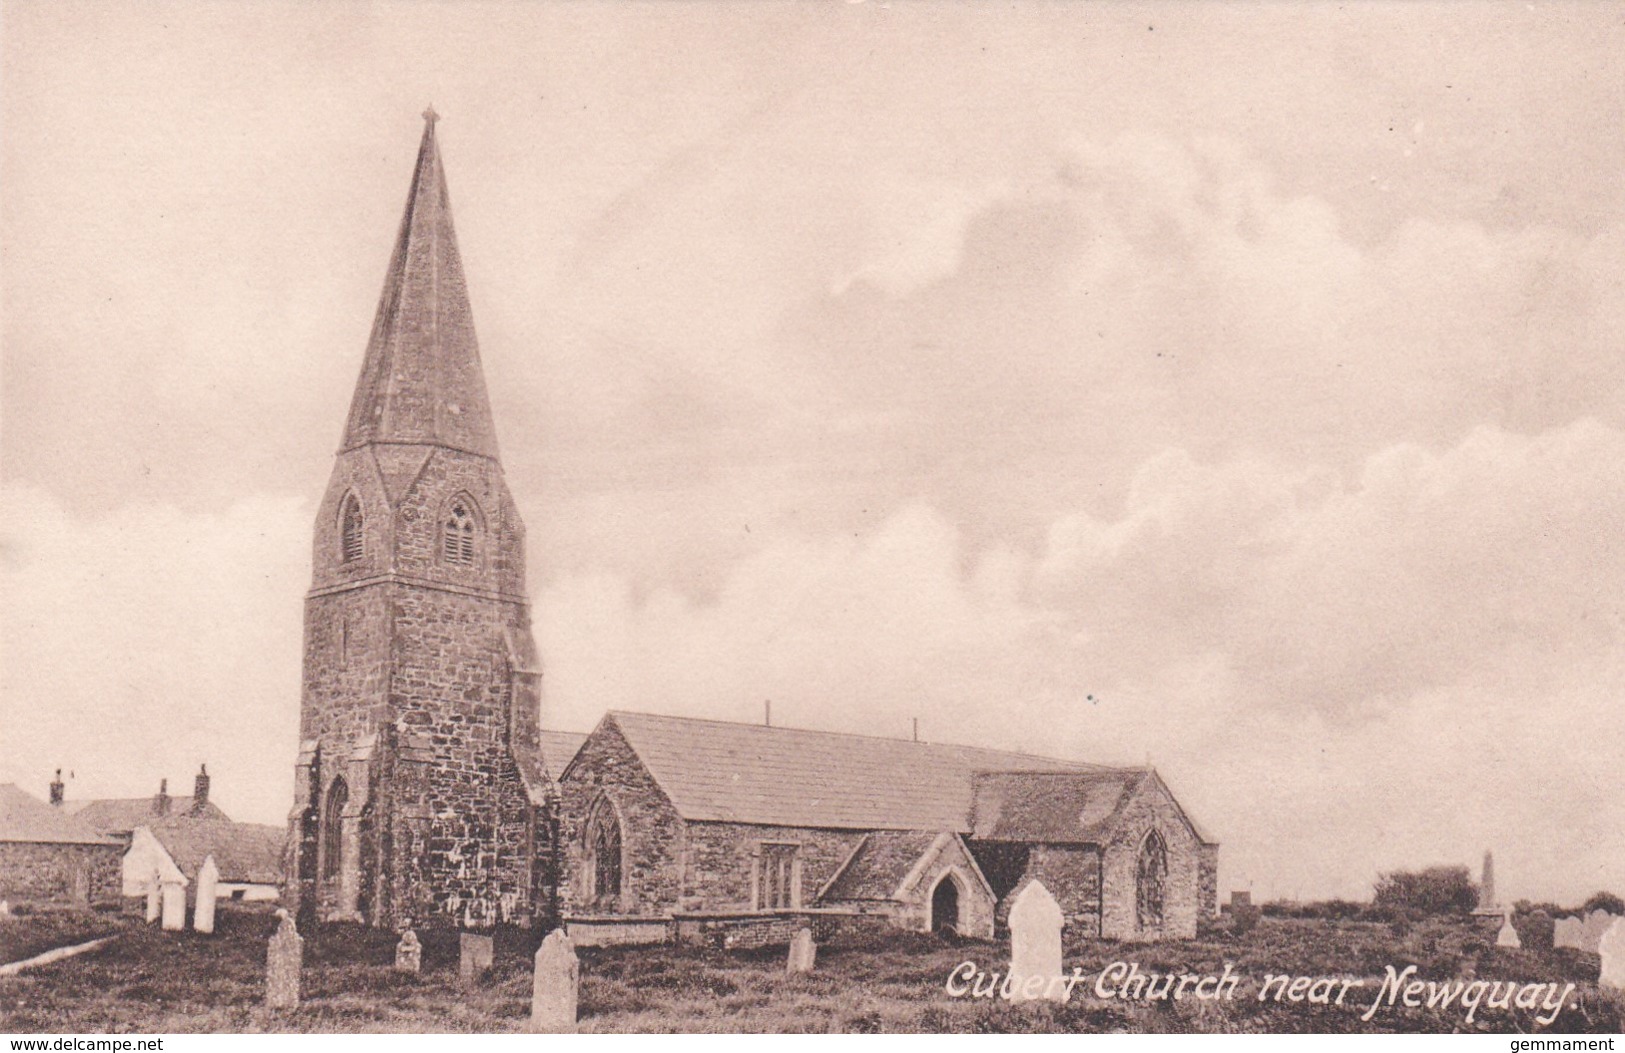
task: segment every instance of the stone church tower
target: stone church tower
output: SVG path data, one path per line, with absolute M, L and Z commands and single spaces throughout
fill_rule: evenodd
M 378 926 L 482 926 L 549 919 L 554 911 L 554 789 L 539 750 L 539 666 L 531 630 L 525 583 L 524 532 L 501 463 L 430 109 L 405 209 L 335 465 L 314 526 L 313 583 L 306 600 L 301 725 L 288 864 L 288 892 L 302 920 L 352 919 Z

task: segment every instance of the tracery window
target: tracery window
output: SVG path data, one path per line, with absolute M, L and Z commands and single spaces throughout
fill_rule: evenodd
M 1139 925 L 1143 928 L 1157 928 L 1163 925 L 1166 881 L 1168 870 L 1168 863 L 1165 843 L 1157 831 L 1152 830 L 1146 837 L 1141 847 L 1136 871 L 1137 909 Z

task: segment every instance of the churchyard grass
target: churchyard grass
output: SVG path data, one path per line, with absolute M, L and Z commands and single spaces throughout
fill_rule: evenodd
M 1362 1025 L 1356 1008 L 1257 1001 L 1257 981 L 1267 974 L 1380 976 L 1385 966 L 1415 965 L 1421 979 L 1448 979 L 1472 972 L 1482 978 L 1576 982 L 1568 1007 L 1545 1032 L 1613 1032 L 1625 1027 L 1625 1000 L 1595 988 L 1598 957 L 1570 949 L 1510 951 L 1493 947 L 1493 935 L 1471 921 L 1435 919 L 1412 925 L 1268 917 L 1245 936 L 1216 931 L 1192 942 L 1141 945 L 1069 940 L 1063 959 L 1092 977 L 1112 961 L 1134 961 L 1144 970 L 1219 974 L 1227 962 L 1245 978 L 1231 1002 L 1137 1003 L 1079 997 L 1069 1004 L 1011 1004 L 947 996 L 943 985 L 953 967 L 968 959 L 989 972 L 1005 969 L 1005 947 L 879 930 L 837 937 L 819 946 L 813 973 L 786 975 L 784 947 L 742 952 L 699 947 L 581 949 L 581 1031 L 922 1032 L 1082 1031 L 1233 1032 L 1535 1030 L 1530 1013 L 1489 1012 L 1466 1025 L 1460 1012 L 1394 1007 Z M 499 934 L 494 967 L 486 980 L 471 987 L 459 982 L 457 940 L 425 933 L 421 976 L 393 971 L 394 936 L 349 926 L 326 926 L 308 938 L 300 1008 L 276 1012 L 263 1007 L 266 942 L 276 924 L 269 912 L 222 906 L 215 936 L 163 932 L 135 921 L 90 917 L 121 932 L 115 942 L 88 954 L 0 980 L 0 1030 L 23 1033 L 336 1031 L 451 1032 L 524 1031 L 532 995 L 530 948 L 524 933 Z M 14 940 L 41 919 L 15 918 Z M 1374 998 L 1374 983 L 1361 998 L 1361 1009 Z

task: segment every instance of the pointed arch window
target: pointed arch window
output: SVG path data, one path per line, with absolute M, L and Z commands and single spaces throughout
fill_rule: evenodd
M 477 531 L 478 525 L 474 503 L 465 495 L 454 499 L 449 508 L 442 530 L 442 556 L 445 562 L 453 564 L 470 565 L 474 563 Z
M 1167 850 L 1164 842 L 1157 830 L 1152 830 L 1146 837 L 1141 846 L 1136 870 L 1137 916 L 1141 928 L 1157 928 L 1163 925 L 1166 881 L 1168 870 Z
M 590 886 L 590 898 L 595 906 L 612 909 L 617 906 L 622 890 L 623 841 L 619 818 L 613 807 L 601 801 L 588 825 L 587 836 L 587 875 Z
M 348 800 L 347 785 L 342 777 L 334 779 L 328 791 L 323 816 L 321 856 L 322 860 L 322 873 L 325 878 L 332 878 L 340 874 L 343 853 L 342 819 Z
M 341 541 L 340 548 L 341 562 L 348 563 L 360 560 L 364 553 L 364 519 L 359 499 L 352 493 L 347 495 L 342 506 L 341 519 Z

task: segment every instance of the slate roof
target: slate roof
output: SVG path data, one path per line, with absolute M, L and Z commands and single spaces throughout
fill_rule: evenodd
M 543 759 L 548 770 L 556 774 L 561 774 L 586 740 L 588 736 L 584 733 L 561 731 L 542 730 L 539 734 Z
M 0 784 L 0 842 L 102 844 L 117 847 L 119 842 L 98 832 L 75 816 L 36 798 L 10 783 Z
M 867 835 L 819 897 L 820 901 L 889 900 L 938 835 L 929 831 L 906 831 L 880 830 Z
M 280 885 L 282 880 L 282 852 L 286 831 L 279 827 L 219 820 L 171 818 L 145 824 L 189 881 L 195 881 L 199 869 L 206 858 L 213 854 L 222 882 Z
M 346 450 L 372 442 L 438 445 L 496 458 L 498 450 L 462 266 L 455 235 L 446 181 L 436 140 L 433 111 L 425 113 L 426 122 L 407 201 L 341 445 Z
M 168 818 L 192 819 L 193 797 L 171 797 L 169 814 L 163 817 L 153 814 L 153 797 L 128 799 L 96 799 L 66 802 L 63 808 L 100 833 L 126 833 L 138 827 Z M 229 821 L 229 817 L 212 802 L 206 802 L 201 813 L 195 819 Z
M 1082 772 L 1111 771 L 1098 765 L 982 748 L 679 717 L 612 711 L 605 719 L 616 725 L 684 819 L 842 829 L 970 832 L 973 774 L 978 771 L 1039 770 Z
M 1087 773 L 1011 772 L 978 774 L 974 781 L 973 835 L 977 840 L 1061 843 L 1098 843 L 1120 810 L 1151 773 L 1146 769 Z

